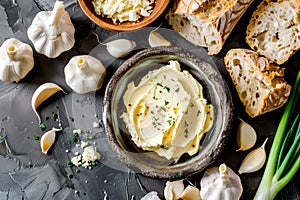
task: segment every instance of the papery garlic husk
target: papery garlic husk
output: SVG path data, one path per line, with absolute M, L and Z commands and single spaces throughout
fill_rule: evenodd
M 56 134 L 56 132 L 61 131 L 61 129 L 51 128 L 53 129 L 43 134 L 43 136 L 41 138 L 40 143 L 41 149 L 44 154 L 47 154 L 48 150 L 50 149 L 53 144 L 55 140 Z
M 41 119 L 37 111 L 38 106 L 39 106 L 46 100 L 53 95 L 59 91 L 61 91 L 65 93 L 61 87 L 54 83 L 44 83 L 36 89 L 32 97 L 31 104 L 32 107 L 39 120 L 39 123 L 41 123 Z
M 183 192 L 180 197 L 180 199 L 185 200 L 201 200 L 200 194 L 200 190 L 197 188 L 193 186 L 188 185 Z
M 152 191 L 148 193 L 146 195 L 140 199 L 141 200 L 160 200 L 160 199 L 156 191 Z
M 151 47 L 165 46 L 169 46 L 172 44 L 157 32 L 155 31 L 151 31 L 148 38 L 148 41 Z
M 175 200 L 179 199 L 181 195 L 184 190 L 184 187 L 183 180 L 180 180 L 176 181 L 171 181 L 173 182 L 168 181 L 166 184 L 164 191 L 164 196 L 166 200 Z
M 242 120 L 238 126 L 237 131 L 237 141 L 239 148 L 237 151 L 243 151 L 247 150 L 251 148 L 255 145 L 257 139 L 257 135 L 256 132 L 253 127 L 249 125 L 249 124 Z
M 65 76 L 65 80 L 69 87 L 70 87 L 77 93 L 82 94 L 98 90 L 102 85 L 105 77 L 106 71 L 106 70 L 101 62 L 97 59 L 91 56 L 87 55 L 79 55 L 81 56 L 76 56 L 71 59 L 65 67 L 64 72 Z
M 24 43 L 19 40 L 14 38 L 11 38 L 4 41 L 0 48 L 0 79 L 5 82 L 18 82 L 22 79 L 31 71 L 34 66 L 33 50 L 32 49 L 28 44 Z
M 38 13 L 34 18 L 31 25 L 29 27 L 27 33 L 28 37 L 34 45 L 36 51 L 50 58 L 58 57 L 61 53 L 70 49 L 74 46 L 75 42 L 74 33 L 75 33 L 75 29 L 72 23 L 69 15 L 67 11 L 65 11 L 63 1 L 56 1 L 54 6 L 53 11 L 42 11 Z
M 136 46 L 136 43 L 133 41 L 126 39 L 117 39 L 104 44 L 105 45 L 106 45 L 107 50 L 110 55 L 116 58 L 120 58 L 124 57 L 130 53 Z
M 243 160 L 238 172 L 241 174 L 244 173 L 248 173 L 255 172 L 262 168 L 266 160 L 266 158 L 265 145 L 268 139 L 268 137 L 264 142 L 261 147 L 255 149 L 248 154 Z
M 212 167 L 206 170 L 200 182 L 201 188 L 200 195 L 201 193 L 201 198 L 204 200 L 236 200 L 240 199 L 241 195 L 242 195 L 243 189 L 240 178 L 237 174 L 235 174 L 233 170 L 228 167 L 224 164 L 223 164 L 218 167 Z

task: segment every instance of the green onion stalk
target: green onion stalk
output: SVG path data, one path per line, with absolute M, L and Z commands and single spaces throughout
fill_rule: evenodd
M 294 86 L 287 104 L 284 111 L 275 135 L 269 155 L 265 170 L 261 181 L 255 196 L 253 200 L 273 200 L 276 196 L 280 190 L 282 190 L 297 172 L 300 166 L 300 124 L 299 109 L 300 101 L 299 103 L 300 91 L 300 71 L 299 69 Z

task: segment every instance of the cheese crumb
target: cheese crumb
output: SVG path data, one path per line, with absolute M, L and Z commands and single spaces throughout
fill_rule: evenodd
M 100 128 L 100 123 L 96 122 L 93 122 L 93 127 L 96 128 Z
M 126 21 L 137 21 L 142 17 L 146 17 L 150 15 L 153 10 L 154 0 L 133 0 L 135 1 L 129 0 L 93 0 L 92 3 L 93 4 L 95 13 L 103 17 L 111 18 L 114 23 L 120 23 Z

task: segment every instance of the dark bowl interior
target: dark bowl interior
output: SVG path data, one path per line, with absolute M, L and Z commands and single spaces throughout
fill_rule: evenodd
M 135 171 L 154 178 L 170 179 L 176 179 L 191 175 L 202 170 L 215 160 L 221 152 L 227 141 L 227 138 L 231 130 L 233 119 L 233 106 L 231 96 L 228 88 L 219 71 L 211 64 L 203 60 L 198 58 L 188 51 L 175 47 L 158 47 L 144 50 L 138 53 L 123 63 L 117 70 L 111 79 L 107 86 L 104 99 L 104 109 L 103 118 L 105 126 L 105 130 L 113 149 L 121 161 L 122 161 Z M 201 142 L 201 147 L 199 152 L 195 156 L 184 155 L 176 162 L 173 160 L 168 160 L 159 156 L 155 152 L 144 151 L 136 146 L 131 139 L 126 126 L 120 116 L 125 110 L 125 106 L 123 102 L 123 96 L 127 88 L 128 83 L 134 81 L 136 86 L 139 83 L 140 79 L 150 71 L 161 67 L 167 64 L 171 60 L 175 60 L 179 61 L 182 69 L 187 70 L 202 84 L 205 98 L 214 106 L 214 113 L 215 117 L 213 127 L 205 135 Z

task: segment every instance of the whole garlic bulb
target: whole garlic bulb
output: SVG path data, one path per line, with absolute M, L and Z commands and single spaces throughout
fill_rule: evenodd
M 87 55 L 81 55 L 79 56 L 74 56 L 65 67 L 64 71 L 65 75 L 65 80 L 68 85 L 76 92 L 80 94 L 89 93 L 87 92 L 95 91 L 101 87 L 106 73 L 106 71 L 102 63 L 97 59 L 91 56 Z
M 241 197 L 243 190 L 242 186 L 241 181 L 238 175 L 233 172 L 235 171 L 232 170 L 224 164 L 223 164 L 218 167 L 213 167 L 205 171 L 204 175 L 201 180 L 200 185 L 201 185 L 201 189 L 200 193 L 203 200 L 237 200 Z
M 38 13 L 34 18 L 27 32 L 29 38 L 32 42 L 37 52 L 41 53 L 50 58 L 54 58 L 58 56 L 63 52 L 68 50 L 72 48 L 75 42 L 74 33 L 75 33 L 75 29 L 72 23 L 69 15 L 67 11 L 65 11 L 63 1 L 56 1 L 54 6 L 53 11 L 42 11 Z
M 11 39 L 8 39 L 1 45 L 0 50 L 0 78 L 2 81 L 9 82 L 18 82 L 27 75 L 29 71 L 31 71 L 34 65 L 33 51 L 31 47 L 27 44 L 22 42 L 17 39 L 13 38 L 9 38 Z

